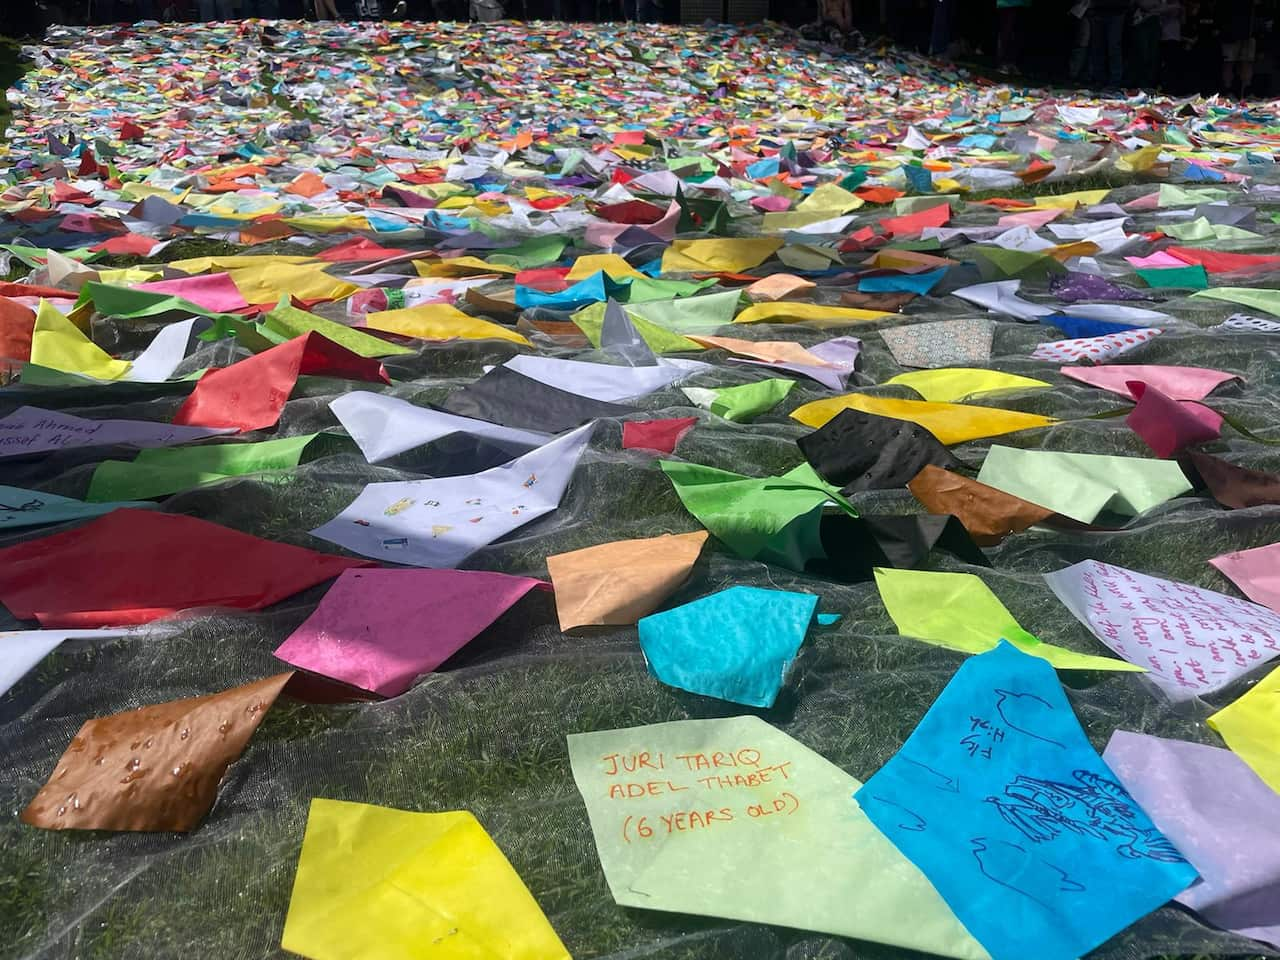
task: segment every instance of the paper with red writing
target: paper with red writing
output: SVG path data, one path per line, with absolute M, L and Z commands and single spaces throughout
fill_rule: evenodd
M 954 958 L 986 958 L 988 954 L 966 931 L 926 878 L 873 826 L 852 797 L 860 781 L 756 716 L 682 721 L 568 736 L 572 773 L 586 804 L 602 866 L 615 901 L 624 906 L 758 922 L 878 942 Z
M 1186 584 L 1165 580 L 1090 559 L 1044 576 L 1046 582 L 1067 608 L 1112 650 L 1129 661 L 1147 668 L 1149 678 L 1173 700 L 1179 701 L 1214 692 L 1280 654 L 1280 615 L 1259 605 Z

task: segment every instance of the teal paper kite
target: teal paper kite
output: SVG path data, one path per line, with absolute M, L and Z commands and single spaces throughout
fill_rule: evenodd
M 638 621 L 640 643 L 652 672 L 661 682 L 693 693 L 756 707 L 770 707 L 775 702 L 788 668 L 795 657 L 814 618 L 818 600 L 816 595 L 743 586 L 736 586 Z
M 99 517 L 121 507 L 152 508 L 154 504 L 136 501 L 91 503 L 34 490 L 8 486 L 0 486 L 0 531 Z

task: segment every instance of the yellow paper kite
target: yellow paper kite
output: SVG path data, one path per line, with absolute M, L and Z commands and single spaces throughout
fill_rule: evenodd
M 530 346 L 528 339 L 513 330 L 487 320 L 471 316 L 448 304 L 424 304 L 419 306 L 368 314 L 366 320 L 367 328 L 428 340 L 470 339 L 474 340 L 497 339 Z
M 1036 379 L 980 368 L 943 368 L 907 372 L 884 382 L 909 387 L 927 401 L 948 402 L 993 392 L 1050 387 L 1049 383 Z
M 69 373 L 82 375 L 101 380 L 116 380 L 126 375 L 132 366 L 129 361 L 114 359 L 94 343 L 65 316 L 46 300 L 40 299 L 32 335 L 30 359 L 33 364 Z
M 1059 421 L 1043 416 L 994 408 L 961 404 L 906 400 L 869 396 L 865 394 L 853 393 L 804 405 L 792 412 L 791 417 L 811 427 L 821 427 L 843 410 L 848 409 L 913 422 L 929 431 L 943 444 L 951 445 L 988 437 L 994 437 L 1022 430 L 1050 425 Z
M 282 296 L 290 296 L 305 300 L 339 300 L 356 292 L 361 288 L 325 273 L 326 262 L 302 264 L 275 263 L 230 269 L 228 274 L 246 301 L 252 304 L 277 303 Z
M 603 270 L 607 276 L 615 280 L 627 278 L 645 278 L 645 275 L 639 272 L 620 256 L 615 254 L 593 254 L 581 256 L 577 259 L 565 279 L 571 283 L 586 279 Z
M 795 322 L 817 327 L 841 326 L 856 322 L 893 317 L 897 314 L 857 308 L 834 306 L 812 303 L 788 302 L 768 302 L 750 306 L 735 317 L 734 323 L 753 323 L 757 322 L 786 323 Z
M 688 240 L 675 240 L 664 254 L 662 261 L 662 273 L 719 271 L 738 272 L 758 266 L 764 262 L 782 246 L 783 240 L 771 238 L 708 238 Z
M 1274 790 L 1280 793 L 1280 668 L 1272 671 L 1243 696 L 1208 718 L 1208 725 L 1216 731 L 1233 751 L 1252 768 L 1257 775 Z
M 1069 212 L 1074 210 L 1078 205 L 1091 206 L 1102 203 L 1111 189 L 1080 191 L 1057 195 L 1038 197 L 1035 205 L 1031 207 L 1022 209 L 1029 210 L 1063 209 Z
M 820 212 L 832 217 L 837 216 L 862 207 L 865 202 L 862 198 L 834 183 L 827 183 L 818 187 L 806 198 L 797 205 L 797 210 L 807 212 Z
M 306 256 L 278 255 L 231 255 L 227 256 L 213 256 L 174 261 L 166 265 L 189 274 L 199 274 L 209 272 L 220 272 L 249 267 L 262 266 L 270 264 L 295 264 L 310 263 L 325 264 Z
M 317 960 L 567 960 L 570 956 L 529 891 L 497 846 L 470 812 L 422 813 L 319 798 L 312 801 L 281 945 L 286 950 Z
M 461 256 L 438 261 L 420 260 L 413 261 L 418 274 L 423 277 L 452 278 L 469 277 L 488 274 L 505 274 L 514 275 L 520 272 L 518 268 L 502 264 L 494 264 L 472 256 Z

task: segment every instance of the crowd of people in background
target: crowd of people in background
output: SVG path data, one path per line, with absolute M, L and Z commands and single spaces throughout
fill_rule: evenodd
M 1280 79 L 1277 75 L 1280 45 L 1274 30 L 1279 0 L 875 0 L 820 0 L 819 18 L 836 32 L 846 20 L 863 35 L 887 34 L 899 44 L 948 59 L 994 61 L 997 71 L 1113 91 L 1143 89 L 1180 94 L 1221 92 L 1232 96 L 1280 96 Z M 834 5 L 847 8 L 837 16 L 826 12 Z
M 904 47 L 963 62 L 989 64 L 1004 74 L 1110 90 L 1151 89 L 1178 94 L 1221 92 L 1230 96 L 1280 96 L 1280 42 L 1273 31 L 1280 0 L 770 0 L 769 17 L 801 28 L 824 41 L 855 46 L 884 36 Z M 680 21 L 680 0 L 89 0 L 89 17 L 97 22 L 230 19 L 238 17 L 338 19 L 342 18 L 491 19 L 507 16 L 522 19 Z M 728 0 L 729 17 L 735 20 L 735 0 Z

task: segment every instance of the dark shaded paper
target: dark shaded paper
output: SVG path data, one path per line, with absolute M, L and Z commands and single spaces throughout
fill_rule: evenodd
M 829 482 L 842 487 L 845 494 L 865 490 L 898 488 L 906 485 L 926 465 L 931 464 L 950 470 L 963 466 L 928 430 L 910 422 L 849 409 L 843 411 L 819 429 L 797 440 L 797 444 L 808 462 Z
M 991 564 L 956 517 L 933 515 L 890 516 L 852 516 L 832 513 L 821 517 L 820 536 L 825 559 L 812 559 L 805 565 L 806 571 L 850 582 L 871 580 L 877 567 L 913 569 L 923 566 L 933 550 L 945 551 L 970 564 L 987 566 Z
M 440 407 L 447 412 L 483 420 L 514 428 L 556 433 L 576 427 L 594 419 L 623 417 L 638 412 L 637 408 L 596 400 L 565 391 L 525 376 L 505 366 L 497 366 L 480 378 L 449 395 Z
M 1239 509 L 1252 506 L 1280 504 L 1280 476 L 1239 466 L 1217 457 L 1196 451 L 1185 451 L 1178 460 L 1190 482 L 1198 488 L 1207 488 L 1211 496 L 1222 506 L 1232 509 Z

